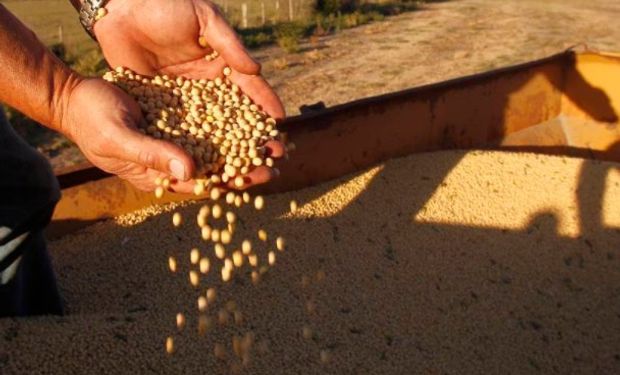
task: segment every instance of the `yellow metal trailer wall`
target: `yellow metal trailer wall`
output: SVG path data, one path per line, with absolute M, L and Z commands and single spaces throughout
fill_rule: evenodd
M 358 101 L 289 119 L 281 127 L 298 146 L 289 161 L 278 166 L 282 173 L 281 178 L 259 189 L 264 193 L 287 191 L 323 182 L 367 167 L 390 158 L 418 152 L 456 148 L 485 148 L 492 147 L 584 156 L 620 161 L 620 135 L 617 115 L 620 111 L 620 57 L 612 55 L 568 52 L 522 65 Z M 56 209 L 50 231 L 53 236 L 63 234 L 97 220 L 112 217 L 156 202 L 152 195 L 137 191 L 128 184 L 114 177 L 107 177 L 97 170 L 90 168 L 69 173 L 59 176 L 63 190 L 63 198 Z M 166 200 L 180 200 L 188 197 L 168 193 Z

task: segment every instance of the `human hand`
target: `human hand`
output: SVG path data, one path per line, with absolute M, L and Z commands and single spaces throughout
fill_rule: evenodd
M 193 191 L 193 183 L 188 181 L 194 170 L 194 165 L 191 157 L 179 147 L 172 143 L 145 136 L 136 130 L 141 117 L 140 109 L 135 101 L 127 94 L 120 89 L 100 79 L 86 79 L 77 84 L 68 95 L 60 122 L 60 130 L 77 144 L 89 161 L 99 168 L 128 181 L 141 190 L 150 191 L 155 189 L 154 179 L 171 175 L 178 180 L 174 185 L 174 191 L 189 193 Z
M 284 117 L 284 110 L 279 99 L 273 90 L 260 75 L 260 65 L 252 59 L 230 27 L 223 18 L 213 3 L 203 0 L 111 0 L 107 6 L 108 14 L 95 24 L 95 33 L 109 64 L 113 67 L 122 66 L 144 75 L 165 74 L 199 79 L 204 78 L 212 79 L 221 75 L 224 66 L 230 66 L 232 70 L 229 79 L 236 84 L 255 102 L 274 118 L 279 119 Z M 276 174 L 272 169 L 263 166 L 256 168 L 243 178 L 248 182 L 244 188 L 257 184 L 266 182 Z M 272 141 L 266 144 L 270 156 L 276 158 L 281 157 L 285 154 L 284 146 L 279 142 Z M 215 50 L 220 56 L 210 62 L 204 58 Z M 205 48 L 199 44 L 199 36 L 204 37 L 209 46 Z

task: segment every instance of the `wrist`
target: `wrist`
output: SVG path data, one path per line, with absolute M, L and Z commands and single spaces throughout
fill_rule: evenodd
M 71 124 L 70 117 L 70 113 L 72 110 L 71 100 L 73 95 L 82 82 L 88 79 L 73 71 L 69 71 L 65 76 L 61 78 L 59 84 L 55 85 L 55 88 L 51 105 L 52 111 L 52 128 L 63 134 L 69 139 L 74 140 L 75 130 Z

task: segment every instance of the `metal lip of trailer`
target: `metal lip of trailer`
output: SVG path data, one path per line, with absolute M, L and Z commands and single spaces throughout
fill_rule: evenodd
M 297 146 L 289 161 L 278 165 L 283 177 L 256 189 L 264 194 L 294 190 L 336 178 L 368 167 L 391 158 L 415 153 L 451 149 L 502 149 L 620 161 L 620 54 L 591 51 L 584 47 L 577 47 L 539 60 L 359 100 L 302 114 L 283 121 L 279 126 Z M 48 233 L 53 237 L 69 233 L 95 221 L 116 216 L 155 203 L 196 199 L 192 196 L 167 194 L 164 200 L 156 200 L 151 194 L 138 191 L 127 183 L 90 165 L 86 164 L 56 173 L 63 192 Z

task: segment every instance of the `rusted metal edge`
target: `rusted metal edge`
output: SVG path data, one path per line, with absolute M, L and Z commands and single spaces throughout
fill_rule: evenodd
M 279 126 L 282 131 L 286 132 L 293 128 L 298 128 L 302 126 L 312 126 L 314 121 L 348 111 L 355 111 L 361 108 L 398 98 L 406 98 L 424 92 L 429 93 L 442 90 L 474 84 L 494 79 L 507 73 L 516 72 L 546 64 L 557 60 L 574 59 L 577 52 L 572 48 L 562 52 L 540 59 L 519 64 L 500 68 L 489 71 L 416 87 L 395 92 L 364 98 L 324 109 L 291 117 L 283 121 Z M 87 162 L 74 167 L 62 169 L 56 173 L 61 188 L 64 189 L 80 185 L 89 182 L 100 180 L 112 175 L 95 167 Z M 609 57 L 616 57 L 618 56 L 609 53 Z M 587 49 L 584 53 L 592 52 Z M 604 56 L 608 54 L 599 53 Z

